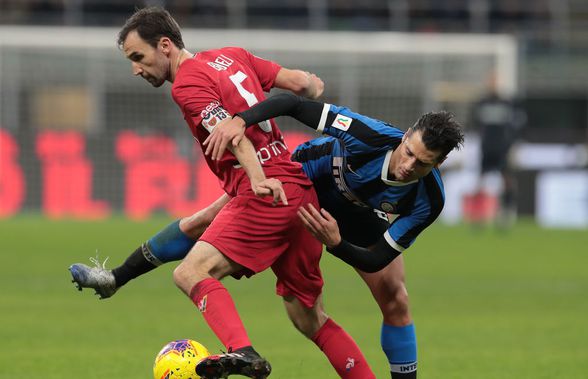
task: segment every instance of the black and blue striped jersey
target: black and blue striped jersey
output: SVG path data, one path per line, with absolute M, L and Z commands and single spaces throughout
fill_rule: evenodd
M 238 114 L 248 126 L 277 116 L 288 115 L 326 135 L 300 145 L 293 154 L 293 160 L 300 162 L 305 172 L 313 182 L 321 205 L 336 219 L 342 240 L 339 245 L 327 248 L 330 252 L 358 269 L 368 272 L 379 271 L 413 243 L 417 236 L 438 217 L 444 205 L 444 190 L 439 170 L 435 168 L 427 175 L 413 182 L 405 183 L 393 180 L 388 174 L 394 150 L 401 145 L 405 133 L 390 124 L 353 112 L 345 107 L 325 104 L 284 93 L 267 99 Z M 388 214 L 396 215 L 392 222 L 388 223 Z
M 354 112 L 347 108 L 324 103 L 322 109 L 315 107 L 314 112 L 321 114 L 309 119 L 318 120 L 317 124 L 309 126 L 328 136 L 315 139 L 301 145 L 294 151 L 293 159 L 301 163 L 306 173 L 313 182 L 320 185 L 317 190 L 321 199 L 321 205 L 327 209 L 343 209 L 351 204 L 362 207 L 369 207 L 384 213 L 397 215 L 383 236 L 390 246 L 401 253 L 412 244 L 417 236 L 438 217 L 444 205 L 444 191 L 440 171 L 435 167 L 427 176 L 409 183 L 396 182 L 388 177 L 388 170 L 392 153 L 401 143 L 404 132 L 389 124 Z

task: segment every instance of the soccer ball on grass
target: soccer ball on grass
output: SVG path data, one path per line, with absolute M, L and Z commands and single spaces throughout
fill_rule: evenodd
M 156 356 L 153 369 L 154 375 L 154 379 L 201 379 L 195 372 L 195 367 L 198 362 L 204 358 L 210 355 L 209 351 L 202 345 L 194 340 L 185 339 L 173 341 L 164 346 Z

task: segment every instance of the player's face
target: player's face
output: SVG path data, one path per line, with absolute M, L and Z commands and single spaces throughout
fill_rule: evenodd
M 389 172 L 397 181 L 404 182 L 410 182 L 421 178 L 430 173 L 432 169 L 440 164 L 438 161 L 440 153 L 435 151 L 428 150 L 422 140 L 422 131 L 409 131 L 404 136 L 402 142 L 393 153 L 390 164 Z
M 142 77 L 155 87 L 160 87 L 168 79 L 170 64 L 169 57 L 166 53 L 165 47 L 160 42 L 157 47 L 153 47 L 139 36 L 138 32 L 134 30 L 129 33 L 123 44 L 123 50 L 126 56 L 132 63 L 132 69 L 133 75 Z

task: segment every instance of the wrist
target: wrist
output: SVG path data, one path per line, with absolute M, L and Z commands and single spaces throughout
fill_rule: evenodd
M 242 115 L 240 111 L 239 113 L 237 113 L 233 116 L 233 120 L 236 122 L 239 127 L 243 129 L 243 130 L 247 128 L 248 124 L 249 123 L 245 120 L 245 116 Z
M 339 237 L 338 239 L 333 241 L 328 244 L 325 244 L 326 247 L 329 251 L 336 250 L 340 247 L 341 247 L 343 240 Z

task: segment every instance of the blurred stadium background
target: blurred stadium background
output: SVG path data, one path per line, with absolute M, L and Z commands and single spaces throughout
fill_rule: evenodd
M 471 105 L 484 93 L 488 75 L 495 70 L 502 93 L 519 98 L 529 118 L 511 155 L 520 188 L 518 214 L 535 217 L 543 224 L 579 227 L 588 226 L 588 191 L 586 142 L 588 138 L 587 1 L 401 1 L 286 1 L 278 3 L 258 0 L 210 1 L 12 1 L 0 2 L 0 133 L 3 149 L 0 183 L 0 216 L 7 217 L 26 211 L 41 211 L 49 217 L 101 218 L 120 211 L 133 218 L 144 218 L 157 211 L 182 215 L 218 194 L 191 173 L 198 171 L 199 156 L 167 90 L 156 91 L 130 75 L 130 67 L 115 46 L 117 29 L 137 5 L 166 4 L 185 29 L 185 42 L 193 50 L 238 44 L 288 67 L 300 67 L 316 73 L 326 81 L 325 101 L 341 104 L 407 129 L 422 112 L 444 108 L 456 113 L 469 132 L 465 151 L 454 156 L 445 167 L 448 201 L 444 221 L 460 222 L 463 196 L 474 190 L 478 168 L 476 131 L 469 123 Z M 157 163 L 176 168 L 173 173 L 161 171 L 146 178 L 141 174 Z M 289 120 L 281 121 L 286 130 L 304 132 Z M 579 189 L 570 196 L 560 196 L 571 188 Z
M 149 374 L 148 361 L 168 339 L 192 337 L 217 350 L 216 340 L 198 320 L 199 337 L 191 335 L 194 325 L 191 305 L 172 287 L 167 270 L 156 274 L 162 284 L 143 279 L 104 305 L 87 296 L 73 297 L 65 268 L 99 249 L 119 263 L 134 247 L 172 219 L 208 204 L 220 193 L 169 94 L 169 86 L 158 90 L 130 74 L 130 66 L 115 45 L 117 30 L 136 7 L 163 4 L 180 22 L 189 51 L 237 44 L 286 66 L 316 72 L 326 83 L 324 101 L 340 104 L 407 129 L 423 112 L 448 108 L 466 126 L 466 147 L 443 165 L 447 200 L 441 221 L 414 246 L 415 256 L 408 255 L 408 277 L 417 324 L 424 378 L 523 378 L 584 377 L 588 371 L 585 326 L 587 278 L 585 273 L 588 209 L 588 0 L 388 0 L 311 0 L 303 1 L 229 0 L 121 1 L 109 0 L 0 0 L 0 224 L 1 258 L 2 312 L 0 379 L 21 375 L 23 366 L 29 377 L 140 378 Z M 516 209 L 520 222 L 507 234 L 481 232 L 464 225 L 464 201 L 476 191 L 479 173 L 479 132 L 470 123 L 472 105 L 485 93 L 488 75 L 496 74 L 500 93 L 517 98 L 528 117 L 510 157 L 520 191 Z M 258 336 L 264 351 L 271 351 L 280 378 L 332 377 L 327 364 L 292 330 L 284 331 L 278 347 L 268 328 L 288 328 L 280 303 L 271 295 L 272 278 L 266 275 L 256 284 L 228 284 L 236 293 L 252 335 Z M 326 256 L 327 306 L 358 340 L 369 358 L 378 364 L 378 378 L 387 376 L 377 340 L 379 314 L 368 293 L 349 268 Z M 280 120 L 290 146 L 313 136 L 286 118 Z M 249 295 L 264 291 L 262 300 Z M 488 183 L 490 194 L 500 186 Z M 151 322 L 165 318 L 170 325 Z

